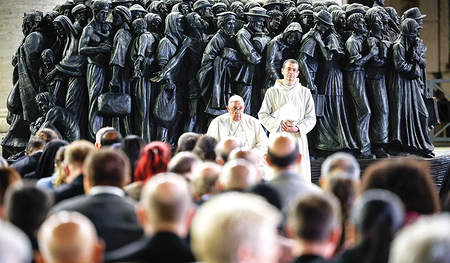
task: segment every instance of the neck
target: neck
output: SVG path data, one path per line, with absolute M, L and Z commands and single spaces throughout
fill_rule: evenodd
M 150 227 L 149 225 L 145 231 L 145 232 L 147 236 L 151 236 L 157 233 L 162 232 L 168 232 L 173 233 L 180 237 L 181 238 L 185 238 L 187 235 L 187 231 L 186 227 L 182 224 L 181 223 L 163 222 L 155 222 Z
M 83 172 L 82 168 L 73 168 L 72 170 L 71 168 L 70 175 L 67 175 L 66 178 L 67 183 L 70 184 L 75 178 L 83 173 Z
M 288 80 L 284 79 L 283 82 L 283 84 L 290 87 L 295 85 L 296 81 L 294 80 L 290 81 L 292 80 Z
M 305 241 L 301 240 L 296 240 L 296 244 L 294 246 L 293 250 L 293 254 L 298 257 L 300 256 L 307 255 L 314 255 L 319 256 L 325 259 L 331 259 L 332 256 L 334 251 L 333 247 L 331 246 L 329 242 L 318 243 Z

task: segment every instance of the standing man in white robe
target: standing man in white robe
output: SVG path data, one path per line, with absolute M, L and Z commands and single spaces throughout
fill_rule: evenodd
M 291 133 L 298 138 L 299 146 L 302 157 L 300 166 L 301 172 L 307 182 L 311 182 L 311 171 L 308 147 L 307 134 L 312 130 L 316 123 L 316 119 L 314 103 L 310 90 L 300 84 L 298 79 L 299 71 L 299 66 L 297 61 L 293 59 L 288 59 L 283 64 L 281 71 L 284 78 L 276 80 L 275 85 L 268 89 L 259 112 L 258 117 L 265 128 L 269 130 L 272 135 L 281 132 L 287 132 Z
M 253 150 L 261 157 L 267 153 L 268 139 L 259 120 L 251 116 L 244 113 L 245 105 L 243 98 L 237 95 L 232 95 L 229 100 L 227 108 L 228 112 L 217 117 L 210 123 L 207 133 L 207 135 L 211 136 L 220 141 L 229 137 L 234 137 L 239 138 L 242 142 L 243 146 Z

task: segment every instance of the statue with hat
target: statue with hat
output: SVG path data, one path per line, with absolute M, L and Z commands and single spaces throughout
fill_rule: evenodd
M 300 23 L 302 27 L 303 32 L 305 32 L 305 34 L 311 30 L 314 26 L 314 13 L 313 11 L 309 9 L 307 9 L 299 11 Z
M 245 17 L 244 8 L 245 8 L 242 2 L 238 1 L 234 1 L 231 5 L 230 4 L 229 11 L 235 13 L 236 17 L 235 28 L 236 32 L 238 31 L 244 26 L 245 22 Z
M 323 10 L 314 15 L 314 21 L 315 25 L 310 31 L 306 33 L 302 39 L 301 43 L 300 52 L 298 59 L 300 71 L 300 80 L 303 86 L 307 87 L 309 89 L 314 93 L 317 93 L 317 88 L 315 82 L 316 73 L 318 69 L 319 65 L 319 60 L 321 56 L 324 57 L 329 53 L 325 49 L 325 45 L 322 38 L 330 29 L 331 26 L 333 26 L 331 14 L 324 10 Z
M 277 79 L 282 79 L 281 70 L 283 62 L 288 58 L 297 57 L 298 55 L 299 44 L 302 37 L 302 29 L 299 23 L 293 22 L 285 29 L 283 33 L 273 38 L 267 45 L 265 67 L 266 75 L 265 80 L 264 87 L 261 92 L 261 96 L 263 99 L 268 88 L 272 87 Z
M 313 130 L 309 134 L 311 153 L 317 157 L 325 157 L 336 151 L 353 151 L 358 149 L 355 141 L 353 138 L 352 130 L 349 123 L 349 116 L 347 113 L 347 104 L 344 95 L 344 79 L 343 68 L 345 56 L 344 45 L 341 39 L 341 35 L 334 29 L 334 25 L 331 24 L 329 34 L 323 37 L 323 42 L 324 46 L 320 46 L 322 58 L 323 62 L 319 62 L 319 77 L 315 79 L 319 94 L 323 94 L 323 98 L 320 104 L 316 103 L 316 108 L 321 107 L 318 111 L 320 115 Z M 333 13 L 337 11 L 337 10 L 331 12 Z
M 407 152 L 419 155 L 427 158 L 434 157 L 434 147 L 429 137 L 428 131 L 430 126 L 434 124 L 430 122 L 430 116 L 425 102 L 423 84 L 421 79 L 422 73 L 422 69 L 425 68 L 426 62 L 420 55 L 419 37 L 421 26 L 414 18 L 406 18 L 402 21 L 401 28 L 401 36 L 393 45 L 393 59 L 394 73 L 391 80 L 390 115 L 390 129 L 389 138 L 393 148 L 398 149 L 402 152 Z
M 111 25 L 106 21 L 109 11 L 109 2 L 105 0 L 98 0 L 92 3 L 93 18 L 83 30 L 79 43 L 79 53 L 88 57 L 88 64 L 86 74 L 86 79 L 89 97 L 88 120 L 88 131 L 87 138 L 91 141 L 95 141 L 95 135 L 99 129 L 103 127 L 103 118 L 98 115 L 98 104 L 97 100 L 100 94 L 103 93 L 104 87 L 107 82 L 105 78 L 111 51 L 111 45 L 109 37 Z
M 202 19 L 208 23 L 208 25 L 205 31 L 206 35 L 212 35 L 215 33 L 213 29 L 213 16 L 212 11 L 211 9 L 212 5 L 209 1 L 205 0 L 198 0 L 194 3 L 193 7 L 193 11 L 199 14 Z
M 72 10 L 72 15 L 74 18 L 74 22 L 73 24 L 75 29 L 77 33 L 77 35 L 81 35 L 82 29 L 87 25 L 88 15 L 87 13 L 88 9 L 84 4 L 77 4 Z
M 265 20 L 268 17 L 264 8 L 259 7 L 251 8 L 247 14 L 246 12 L 248 22 L 242 29 L 238 31 L 236 35 L 237 49 L 243 58 L 242 66 L 240 68 L 237 74 L 236 79 L 235 93 L 243 98 L 245 103 L 245 113 L 250 115 L 252 112 L 252 102 L 253 84 L 255 73 L 257 70 L 257 66 L 261 63 L 263 58 L 262 53 L 267 43 L 259 42 L 259 47 L 255 47 L 255 42 L 251 41 L 257 36 L 257 33 L 262 33 Z M 255 92 L 260 92 L 260 90 L 255 90 Z M 261 85 L 257 88 L 261 89 Z
M 226 107 L 229 99 L 232 94 L 232 88 L 234 84 L 234 78 L 239 65 L 240 56 L 236 49 L 235 30 L 235 23 L 236 15 L 232 12 L 225 12 L 218 14 L 218 19 L 219 30 L 208 43 L 203 53 L 200 70 L 198 71 L 196 79 L 199 86 L 199 90 L 198 97 L 203 98 L 198 101 L 197 116 L 197 121 L 199 122 L 205 119 L 204 116 L 209 120 L 205 123 L 198 123 L 201 129 L 206 128 L 210 121 L 216 117 L 227 112 Z
M 7 121 L 10 126 L 8 132 L 1 142 L 4 157 L 13 156 L 19 154 L 24 150 L 30 136 L 29 124 L 37 119 L 39 111 L 36 102 L 34 98 L 39 91 L 39 81 L 38 74 L 40 58 L 41 53 L 44 49 L 44 42 L 41 25 L 43 14 L 39 11 L 33 11 L 24 14 L 22 28 L 24 39 L 18 49 L 12 60 L 12 65 L 14 66 L 13 77 L 13 87 L 7 99 L 7 106 L 8 110 Z
M 143 18 L 148 12 L 141 6 L 143 5 L 137 4 L 133 4 L 129 9 L 129 10 L 131 13 L 131 22 L 138 18 Z
M 227 11 L 227 6 L 226 4 L 222 2 L 218 2 L 213 5 L 211 9 L 214 17 L 213 16 L 212 23 L 213 31 L 216 32 L 217 32 L 219 28 L 217 24 L 218 20 L 218 16 L 216 16 L 220 13 L 222 13 Z
M 282 11 L 283 9 L 283 5 L 280 0 L 265 0 L 263 6 L 267 11 L 274 10 Z
M 346 68 L 346 81 L 349 91 L 354 111 L 355 111 L 353 123 L 357 124 L 353 128 L 355 131 L 355 139 L 360 152 L 358 153 L 359 157 L 372 159 L 376 157 L 371 152 L 371 145 L 369 137 L 369 128 L 371 115 L 371 111 L 366 91 L 365 66 L 368 61 L 379 54 L 379 47 L 375 45 L 369 51 L 366 44 L 366 37 L 367 29 L 363 14 L 359 13 L 354 13 L 348 17 L 348 25 L 350 30 L 352 30 L 352 34 L 346 42 L 345 45 L 346 53 L 348 54 Z

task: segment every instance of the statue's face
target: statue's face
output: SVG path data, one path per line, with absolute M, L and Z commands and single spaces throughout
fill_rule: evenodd
M 43 56 L 41 59 L 43 64 L 46 69 L 51 69 L 53 66 L 53 61 L 51 57 L 47 55 L 48 56 Z
M 420 29 L 419 30 L 423 29 L 423 19 L 421 18 L 419 19 L 417 19 L 415 20 L 419 26 Z
M 235 102 L 231 102 L 227 107 L 227 109 L 230 114 L 233 121 L 237 122 L 241 120 L 242 119 L 242 115 L 245 108 L 245 106 L 243 102 L 241 101 L 233 101 Z
M 222 28 L 225 34 L 231 36 L 235 35 L 235 19 L 233 18 L 229 18 L 229 19 L 224 22 L 226 23 L 223 23 Z
M 60 23 L 56 22 L 53 23 L 54 27 L 54 28 L 59 38 L 63 38 L 62 39 L 66 37 L 66 35 L 64 29 L 61 25 Z
M 286 36 L 285 38 L 288 45 L 293 45 L 291 44 L 297 43 L 299 42 L 301 37 L 300 38 L 300 33 L 296 32 L 289 32 Z
M 212 12 L 211 7 L 208 6 L 200 9 L 199 8 L 199 12 L 198 12 L 201 16 L 204 19 L 208 18 L 212 18 L 213 16 Z
M 109 7 L 108 6 L 104 6 L 94 14 L 95 16 L 96 21 L 101 23 L 105 23 L 108 15 L 109 9 Z
M 345 28 L 346 26 L 347 21 L 346 16 L 347 15 L 343 14 L 338 18 L 338 26 L 341 28 Z
M 159 6 L 159 10 L 160 14 L 164 15 L 162 16 L 167 16 L 168 14 L 168 9 L 166 4 L 164 3 L 163 3 Z
M 139 18 L 144 18 L 146 14 L 145 12 L 135 11 L 135 13 L 134 11 L 132 15 L 133 17 L 133 21 Z
M 269 23 L 271 29 L 276 30 L 280 27 L 282 20 L 282 16 L 276 16 L 272 18 L 271 19 Z
M 51 107 L 47 104 L 42 101 L 38 100 L 39 101 L 36 101 L 38 108 L 41 113 L 46 114 Z
M 380 15 L 376 15 L 374 21 L 370 21 L 372 22 L 370 26 L 371 26 L 372 30 L 376 31 L 380 31 L 383 30 L 384 26 L 383 25 L 383 21 L 382 23 L 381 17 Z
M 189 12 L 189 6 L 185 3 L 181 3 L 179 7 L 179 9 L 180 13 L 182 13 L 185 17 Z
M 302 15 L 301 19 L 301 23 L 304 25 L 308 26 L 309 27 L 313 27 L 314 25 L 314 20 L 313 15 L 309 14 L 304 14 L 306 15 Z
M 366 24 L 363 18 L 359 18 L 361 19 L 358 19 L 356 23 L 357 27 L 358 28 L 356 28 L 358 32 L 363 34 L 367 32 L 367 29 Z
M 256 32 L 262 32 L 262 31 L 264 24 L 264 17 L 254 17 L 249 23 L 251 28 Z
M 295 12 L 291 12 L 287 18 L 287 24 L 289 24 L 297 20 L 297 13 Z
M 146 30 L 145 26 L 140 25 L 142 24 L 137 24 L 134 26 L 134 30 L 136 35 L 140 35 L 144 33 Z
M 113 19 L 112 24 L 115 26 L 120 26 L 123 22 L 122 16 L 117 12 L 115 11 L 113 11 L 112 16 L 113 14 Z
M 201 18 L 198 14 L 195 14 L 194 17 L 195 17 L 193 23 L 192 27 L 197 28 L 205 28 L 207 24 L 206 25 L 206 21 Z
M 182 17 L 178 17 L 176 20 L 177 27 L 179 32 L 183 32 L 184 31 L 183 24 L 182 26 L 183 22 Z
M 70 8 L 66 8 L 63 13 L 63 15 L 68 16 L 70 15 L 71 11 L 71 9 Z
M 328 31 L 330 27 L 329 25 L 322 22 L 323 21 L 318 21 L 317 25 L 317 29 L 321 35 L 322 34 L 323 34 Z
M 152 22 L 153 28 L 155 29 L 159 29 L 162 23 L 162 20 L 158 18 L 159 19 L 154 19 Z
M 243 18 L 241 19 L 245 18 L 244 9 L 245 8 L 239 7 L 238 7 L 235 13 L 238 18 Z
M 86 14 L 87 13 L 83 11 L 81 12 L 77 12 L 74 16 L 76 21 L 86 21 L 87 17 Z
M 218 7 L 217 10 L 216 14 L 219 14 L 226 11 L 226 8 L 222 7 Z

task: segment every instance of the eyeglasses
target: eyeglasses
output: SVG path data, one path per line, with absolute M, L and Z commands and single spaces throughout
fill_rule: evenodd
M 244 111 L 244 107 L 236 108 L 234 108 L 234 107 L 229 109 L 233 112 L 243 112 Z

